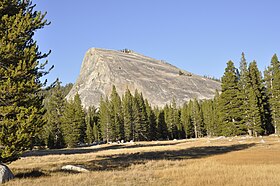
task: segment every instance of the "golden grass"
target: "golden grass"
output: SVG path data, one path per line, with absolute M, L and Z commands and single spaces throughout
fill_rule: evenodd
M 154 185 L 156 186 L 175 185 L 280 185 L 280 139 L 276 137 L 263 137 L 265 143 L 261 143 L 261 138 L 247 138 L 235 137 L 237 138 L 213 139 L 204 138 L 197 140 L 186 140 L 155 142 L 143 142 L 134 144 L 116 145 L 104 145 L 75 149 L 70 149 L 43 151 L 31 152 L 28 156 L 14 162 L 9 165 L 17 178 L 3 185 L 88 185 Z M 59 169 L 66 164 L 82 165 L 91 170 L 89 173 L 78 173 L 64 172 Z

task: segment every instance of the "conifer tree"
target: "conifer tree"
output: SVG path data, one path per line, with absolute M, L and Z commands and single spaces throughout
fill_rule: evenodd
M 117 87 L 113 86 L 110 98 L 111 99 L 110 104 L 110 106 L 112 114 L 112 135 L 113 135 L 112 137 L 114 141 L 117 140 L 123 140 L 125 137 L 124 128 L 123 117 L 122 108 L 121 99 L 116 90 L 116 88 Z
M 109 101 L 107 96 L 105 100 L 101 97 L 99 109 L 100 126 L 101 128 L 103 141 L 110 142 L 113 140 L 112 133 L 112 123 L 111 125 L 112 119 L 112 114 L 109 107 Z
M 62 131 L 62 118 L 65 108 L 65 99 L 61 89 L 60 83 L 58 80 L 57 83 L 54 88 L 50 90 L 50 95 L 46 101 L 45 99 L 45 107 L 47 111 L 46 112 L 45 117 L 46 121 L 46 125 L 44 127 L 44 132 L 46 143 L 49 148 L 61 148 L 65 146 Z
M 157 120 L 156 122 L 157 126 L 156 129 L 157 127 L 157 139 L 162 140 L 166 140 L 168 137 L 167 124 L 166 126 L 164 112 L 165 111 L 157 109 L 155 109 L 155 112 Z
M 192 100 L 190 100 L 189 103 L 186 103 L 182 106 L 181 111 L 181 122 L 184 130 L 185 136 L 185 138 L 193 138 L 194 136 L 194 129 L 193 122 L 192 122 L 190 110 L 189 105 L 193 105 Z
M 205 134 L 204 124 L 203 121 L 203 117 L 200 104 L 198 100 L 196 99 L 194 99 L 192 103 L 193 104 L 190 104 L 191 117 L 193 124 L 194 128 L 194 132 L 195 138 L 199 138 L 204 136 Z
M 219 103 L 219 115 L 221 123 L 222 130 L 222 134 L 228 136 L 244 134 L 244 128 L 243 119 L 241 114 L 242 99 L 240 95 L 241 94 L 240 90 L 238 86 L 238 79 L 236 69 L 232 61 L 229 61 L 225 70 L 225 72 L 222 78 L 222 92 L 220 96 Z
M 280 107 L 280 63 L 276 54 L 275 53 L 273 57 L 272 57 L 270 66 L 268 72 L 266 73 L 267 77 L 266 78 L 268 91 L 269 91 L 271 111 L 272 113 L 272 119 L 274 127 L 275 133 L 279 135 L 280 133 L 280 111 L 279 113 Z
M 127 141 L 134 140 L 135 129 L 134 126 L 134 120 L 133 115 L 134 117 L 133 110 L 133 97 L 130 92 L 129 89 L 127 89 L 122 100 L 123 118 L 124 122 L 124 126 L 125 140 Z
M 248 90 L 250 89 L 249 76 L 248 68 L 246 58 L 245 60 L 245 55 L 242 51 L 242 55 L 240 63 L 239 72 L 237 75 L 238 75 L 238 84 L 240 92 L 239 96 L 241 101 L 240 111 L 240 115 L 242 115 L 242 121 L 247 128 L 251 125 L 250 121 L 248 118 L 250 105 L 249 104 L 249 98 L 248 96 L 250 91 Z
M 66 145 L 69 147 L 73 147 L 77 146 L 79 142 L 84 142 L 85 136 L 85 132 L 86 128 L 85 123 L 85 115 L 82 107 L 80 98 L 78 93 L 74 96 L 74 100 L 70 100 L 68 101 L 70 102 L 66 103 L 65 111 L 63 115 L 63 133 Z
M 149 125 L 148 128 L 149 132 L 148 130 L 148 139 L 151 140 L 156 140 L 157 138 L 156 139 L 157 133 L 156 135 L 157 130 L 156 125 L 156 116 L 154 112 L 149 104 L 147 99 L 145 99 L 145 104 L 147 115 Z
M 169 111 L 170 113 L 169 114 L 170 120 L 169 118 L 170 125 L 171 139 L 175 139 L 179 138 L 179 129 L 183 130 L 182 129 L 180 119 L 179 111 L 178 111 L 176 103 L 174 97 L 172 101 L 172 102 L 169 108 L 170 108 Z
M 214 120 L 215 122 L 214 104 L 212 100 L 204 100 L 201 104 L 201 108 L 203 116 L 203 120 L 205 127 L 205 131 L 206 129 L 207 136 L 215 136 L 215 125 Z
M 98 115 L 97 110 L 94 106 L 90 107 L 89 107 L 87 111 L 85 120 L 86 124 L 86 139 L 87 143 L 93 143 L 93 142 L 101 140 L 101 133 L 99 123 L 99 119 Z
M 172 110 L 170 107 L 170 105 L 166 104 L 164 108 L 164 113 L 165 121 L 167 128 L 168 135 L 168 139 L 173 139 L 172 132 L 173 131 L 172 128 L 173 123 Z
M 143 97 L 143 95 L 138 93 L 138 91 L 136 88 L 133 103 L 133 107 L 135 126 L 135 136 L 136 140 L 145 141 L 143 140 L 148 140 L 149 126 L 147 114 L 145 105 Z
M 40 65 L 38 61 L 48 56 L 48 54 L 41 53 L 34 37 L 36 31 L 45 27 L 48 23 L 45 19 L 45 15 L 38 11 L 34 11 L 34 7 L 31 0 L 26 1 L 10 0 L 2 0 L 0 3 L 0 87 L 0 144 L 4 147 L 0 149 L 0 162 L 8 162 L 16 160 L 25 149 L 32 147 L 32 142 L 44 123 L 42 117 L 44 112 L 42 102 L 43 98 L 40 93 L 41 89 L 44 85 L 39 79 L 47 73 L 49 73 L 44 71 L 45 64 Z
M 217 136 L 221 135 L 221 121 L 219 117 L 219 113 L 220 109 L 219 111 L 220 94 L 218 90 L 216 90 L 215 95 L 213 101 L 213 115 L 214 119 L 213 119 L 214 124 L 213 129 L 214 134 L 212 135 Z
M 265 130 L 264 133 L 267 134 L 271 134 L 275 132 L 272 120 L 272 114 L 270 102 L 271 92 L 270 94 L 271 87 L 270 89 L 271 81 L 271 75 L 270 68 L 266 68 L 264 72 L 264 77 L 262 81 L 263 81 L 264 87 L 263 95 L 264 111 L 265 128 L 263 129 Z
M 248 116 L 247 120 L 249 121 L 251 127 L 252 128 L 248 130 L 253 132 L 248 133 L 251 135 L 255 135 L 262 134 L 264 130 L 265 126 L 265 119 L 263 97 L 264 91 L 264 87 L 263 87 L 261 74 L 257 66 L 256 61 L 254 61 L 249 65 L 248 74 L 248 80 L 249 86 L 248 84 L 247 88 L 249 92 L 248 94 L 249 102 Z

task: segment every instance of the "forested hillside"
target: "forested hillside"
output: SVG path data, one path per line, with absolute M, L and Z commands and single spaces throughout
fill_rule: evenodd
M 90 107 L 86 110 L 82 109 L 80 97 L 77 93 L 75 98 L 68 103 L 65 99 L 65 88 L 61 87 L 59 83 L 51 90 L 46 99 L 45 104 L 47 111 L 45 118 L 48 124 L 45 126 L 43 134 L 39 137 L 38 142 L 46 145 L 51 148 L 59 148 L 67 146 L 71 147 L 82 143 L 126 141 L 167 140 L 189 138 L 198 138 L 206 136 L 225 136 L 248 135 L 255 136 L 272 134 L 273 133 L 279 134 L 279 122 L 280 118 L 278 112 L 280 105 L 280 76 L 279 61 L 276 54 L 272 57 L 271 63 L 265 71 L 263 76 L 259 70 L 256 61 L 247 64 L 243 52 L 238 70 L 232 61 L 228 61 L 223 77 L 221 78 L 222 86 L 222 92 L 217 91 L 214 99 L 210 100 L 200 100 L 194 99 L 186 103 L 181 107 L 177 107 L 175 98 L 171 104 L 166 105 L 162 108 L 156 107 L 151 107 L 150 103 L 143 96 L 141 92 L 136 91 L 132 93 L 127 89 L 124 95 L 121 98 L 113 85 L 111 94 L 106 97 L 101 97 L 99 108 Z

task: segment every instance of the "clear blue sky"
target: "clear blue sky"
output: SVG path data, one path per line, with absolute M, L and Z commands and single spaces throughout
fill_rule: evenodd
M 42 51 L 53 50 L 48 59 L 50 64 L 55 66 L 54 70 L 48 76 L 49 83 L 59 77 L 63 84 L 75 81 L 78 76 L 85 52 L 92 47 L 112 49 L 117 50 L 127 48 L 151 57 L 164 60 L 178 67 L 196 74 L 214 76 L 219 78 L 223 75 L 227 60 L 233 60 L 238 68 L 241 56 L 241 52 L 245 52 L 247 61 L 256 60 L 261 71 L 269 64 L 273 53 L 280 55 L 280 15 L 279 11 L 280 5 L 280 0 L 152 0 L 81 0 L 77 1 L 71 0 L 34 0 L 33 3 L 37 4 L 36 9 L 47 13 L 47 18 L 52 24 L 37 32 L 35 37 Z

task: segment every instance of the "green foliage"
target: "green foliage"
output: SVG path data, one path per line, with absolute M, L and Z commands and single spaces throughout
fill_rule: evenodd
M 45 58 L 48 54 L 41 53 L 37 44 L 33 37 L 35 32 L 48 24 L 44 18 L 46 16 L 38 11 L 34 11 L 30 0 L 25 3 L 21 3 L 17 0 L 2 0 L 0 3 L 0 86 L 0 143 L 3 147 L 0 151 L 0 162 L 8 162 L 16 160 L 21 154 L 25 150 L 32 147 L 34 139 L 38 134 L 44 123 L 42 118 L 44 111 L 42 103 L 43 98 L 40 92 L 44 84 L 39 79 L 49 72 L 44 71 L 45 64 L 39 64 L 39 60 Z
M 135 129 L 134 120 L 133 115 L 134 117 L 133 110 L 133 97 L 130 92 L 129 89 L 127 89 L 122 100 L 123 117 L 124 125 L 125 141 L 135 140 L 134 139 Z
M 222 130 L 222 134 L 226 136 L 239 135 L 243 134 L 245 133 L 244 129 L 242 113 L 242 93 L 239 88 L 238 85 L 238 78 L 236 69 L 232 61 L 229 61 L 225 70 L 224 76 L 222 78 L 222 92 L 220 96 L 219 107 L 220 118 Z
M 112 136 L 113 140 L 119 141 L 124 139 L 125 137 L 124 128 L 123 117 L 122 108 L 121 99 L 116 90 L 116 88 L 114 85 L 112 88 L 112 92 L 110 98 L 111 102 L 110 103 L 110 108 L 112 116 L 111 127 L 112 125 Z
M 264 88 L 260 71 L 258 69 L 257 64 L 254 60 L 249 66 L 248 79 L 249 86 L 247 86 L 249 91 L 248 98 L 249 96 L 249 111 L 247 120 L 249 120 L 251 124 L 250 126 L 253 128 L 249 129 L 250 131 L 251 129 L 256 136 L 259 134 L 263 134 L 265 127 L 266 123 L 264 111 Z
M 215 112 L 213 100 L 206 100 L 201 103 L 201 111 L 203 115 L 203 120 L 206 132 L 207 132 L 207 136 L 215 136 L 217 134 L 216 131 L 215 114 Z
M 121 100 L 114 85 L 109 98 L 101 98 L 99 110 L 92 108 L 88 108 L 86 116 L 83 113 L 80 100 L 77 94 L 75 99 L 67 104 L 63 116 L 63 134 L 60 139 L 64 139 L 69 147 L 77 145 L 80 142 L 92 143 L 98 141 L 114 142 L 123 140 L 128 141 L 158 140 L 190 138 L 197 138 L 206 136 L 215 136 L 224 135 L 229 136 L 247 134 L 254 136 L 273 133 L 274 128 L 272 125 L 272 110 L 276 108 L 270 106 L 274 104 L 272 98 L 276 93 L 277 82 L 273 82 L 273 68 L 270 66 L 265 72 L 265 79 L 263 80 L 260 72 L 255 61 L 251 62 L 248 68 L 244 53 L 242 55 L 239 72 L 235 68 L 233 62 L 229 61 L 222 80 L 222 90 L 220 94 L 217 90 L 214 99 L 210 100 L 199 100 L 195 99 L 185 103 L 182 107 L 177 107 L 175 98 L 172 103 L 162 108 L 152 108 L 147 99 L 144 100 L 143 95 L 136 90 L 134 95 L 127 89 Z M 54 123 L 45 126 L 51 128 L 49 131 L 55 131 L 53 126 L 58 126 L 60 115 L 56 112 L 63 109 L 62 103 L 64 92 L 68 88 L 56 86 L 48 95 L 46 102 L 48 113 L 56 117 L 50 118 L 49 123 Z M 48 144 L 52 144 L 53 148 L 59 148 L 56 144 L 53 136 L 47 136 Z M 77 114 L 82 122 L 79 124 L 74 124 L 77 119 Z M 49 132 L 50 135 L 56 132 Z M 84 118 L 85 122 L 81 119 Z
M 97 109 L 93 107 L 89 107 L 86 114 L 85 118 L 86 126 L 86 142 L 90 144 L 96 141 L 100 141 L 101 139 L 101 131 L 99 123 L 99 118 L 98 114 Z
M 45 99 L 45 103 L 46 113 L 44 117 L 46 121 L 46 125 L 44 127 L 44 135 L 45 145 L 46 143 L 49 148 L 61 148 L 65 146 L 64 140 L 62 132 L 62 116 L 64 112 L 65 108 L 65 100 L 60 83 L 58 80 L 57 83 L 54 88 L 50 90 L 48 97 L 48 99 Z
M 193 123 L 191 118 L 191 114 L 190 110 L 189 105 L 192 104 L 190 100 L 189 104 L 185 103 L 181 109 L 181 124 L 182 124 L 185 135 L 185 138 L 193 138 L 194 136 L 194 128 Z
M 157 135 L 156 120 L 156 116 L 154 112 L 149 104 L 147 98 L 145 101 L 145 105 L 147 113 L 148 123 L 149 123 L 148 130 L 149 130 L 147 134 L 148 136 L 148 140 L 155 140 L 157 139 Z
M 195 101 L 190 101 L 189 106 L 189 107 L 191 114 L 191 120 L 193 124 L 194 130 L 195 139 L 196 138 L 203 137 L 205 134 L 205 132 L 203 120 L 203 114 L 201 108 L 201 106 L 198 100 L 196 99 L 193 100 Z
M 272 115 L 272 121 L 274 126 L 275 132 L 275 134 L 280 134 L 280 111 L 279 113 L 280 107 L 280 63 L 276 54 L 272 57 L 270 66 L 268 69 L 266 73 L 266 83 L 269 94 L 269 98 L 270 98 L 269 102 Z
M 65 111 L 64 111 L 62 120 L 63 122 L 62 126 L 63 128 L 63 133 L 65 141 L 67 147 L 73 147 L 77 146 L 79 142 L 84 142 L 86 126 L 85 125 L 85 115 L 82 107 L 80 98 L 78 93 L 74 96 L 74 100 L 68 100 L 70 101 L 66 103 Z
M 167 126 L 165 120 L 164 111 L 157 108 L 155 111 L 156 118 L 156 122 L 157 134 L 156 133 L 157 139 L 161 140 L 165 140 L 168 139 L 168 133 Z
M 135 126 L 135 140 L 140 141 L 148 140 L 149 128 L 148 115 L 147 117 L 146 107 L 142 93 L 140 95 L 136 89 L 134 96 L 133 103 L 133 107 Z
M 99 114 L 100 126 L 101 128 L 103 141 L 110 142 L 113 140 L 112 135 L 112 127 L 111 120 L 112 122 L 111 116 L 112 118 L 111 112 L 109 106 L 109 101 L 107 97 L 106 98 L 105 100 L 101 97 L 99 109 Z

